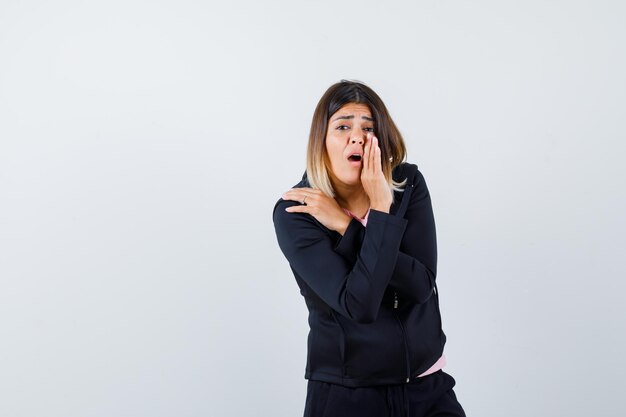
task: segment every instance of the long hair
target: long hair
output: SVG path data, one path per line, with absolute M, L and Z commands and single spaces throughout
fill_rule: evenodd
M 395 167 L 401 164 L 406 159 L 406 149 L 403 138 L 380 97 L 369 87 L 358 81 L 342 80 L 329 87 L 318 103 L 313 115 L 307 150 L 307 164 L 306 173 L 308 181 L 312 188 L 317 188 L 330 197 L 335 198 L 335 193 L 329 175 L 330 164 L 325 145 L 329 121 L 333 114 L 345 105 L 351 103 L 368 105 L 374 119 L 374 134 L 378 138 L 381 152 L 382 171 L 392 191 L 403 191 L 402 187 L 406 184 L 406 178 L 401 182 L 396 182 L 392 177 L 392 173 Z

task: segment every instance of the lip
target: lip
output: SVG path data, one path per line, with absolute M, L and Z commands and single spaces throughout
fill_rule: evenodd
M 360 148 L 355 148 L 355 149 L 347 153 L 346 160 L 347 158 L 348 162 L 362 162 L 364 154 L 363 150 L 359 149 Z M 357 154 L 361 157 L 360 161 L 352 161 L 349 159 L 351 155 L 355 155 L 353 154 Z

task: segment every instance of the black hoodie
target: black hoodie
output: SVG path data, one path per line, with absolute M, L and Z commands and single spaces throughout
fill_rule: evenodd
M 339 384 L 351 387 L 405 383 L 418 376 L 432 366 L 442 354 L 446 338 L 441 326 L 436 277 L 437 250 L 435 225 L 430 196 L 424 177 L 415 164 L 402 163 L 393 170 L 394 181 L 408 180 L 403 192 L 394 192 L 394 200 L 389 213 L 370 209 L 366 227 L 353 217 L 343 235 L 327 228 L 310 214 L 285 212 L 286 207 L 301 204 L 296 201 L 279 199 L 274 206 L 273 219 L 279 246 L 289 263 L 308 309 L 310 327 L 305 378 Z M 310 187 L 305 173 L 302 179 L 294 188 Z

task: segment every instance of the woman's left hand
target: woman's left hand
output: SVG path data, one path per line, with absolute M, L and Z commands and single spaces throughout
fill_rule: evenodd
M 341 208 L 334 198 L 329 197 L 319 190 L 307 187 L 293 188 L 281 195 L 284 200 L 294 200 L 302 203 L 304 199 L 305 205 L 287 207 L 286 211 L 294 213 L 308 213 L 314 217 L 327 228 L 338 232 L 343 235 L 351 219 Z

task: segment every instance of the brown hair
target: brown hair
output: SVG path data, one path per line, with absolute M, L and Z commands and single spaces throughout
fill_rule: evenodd
M 329 87 L 316 106 L 312 121 L 307 151 L 307 165 L 306 172 L 308 181 L 312 188 L 317 188 L 330 197 L 336 197 L 328 173 L 330 164 L 326 150 L 325 143 L 329 120 L 340 108 L 349 103 L 364 104 L 368 106 L 374 119 L 374 134 L 379 140 L 381 152 L 382 171 L 392 191 L 404 191 L 400 188 L 406 184 L 406 179 L 399 183 L 392 179 L 392 170 L 406 159 L 406 149 L 403 138 L 388 112 L 386 107 L 378 95 L 369 86 L 357 81 L 342 80 Z

